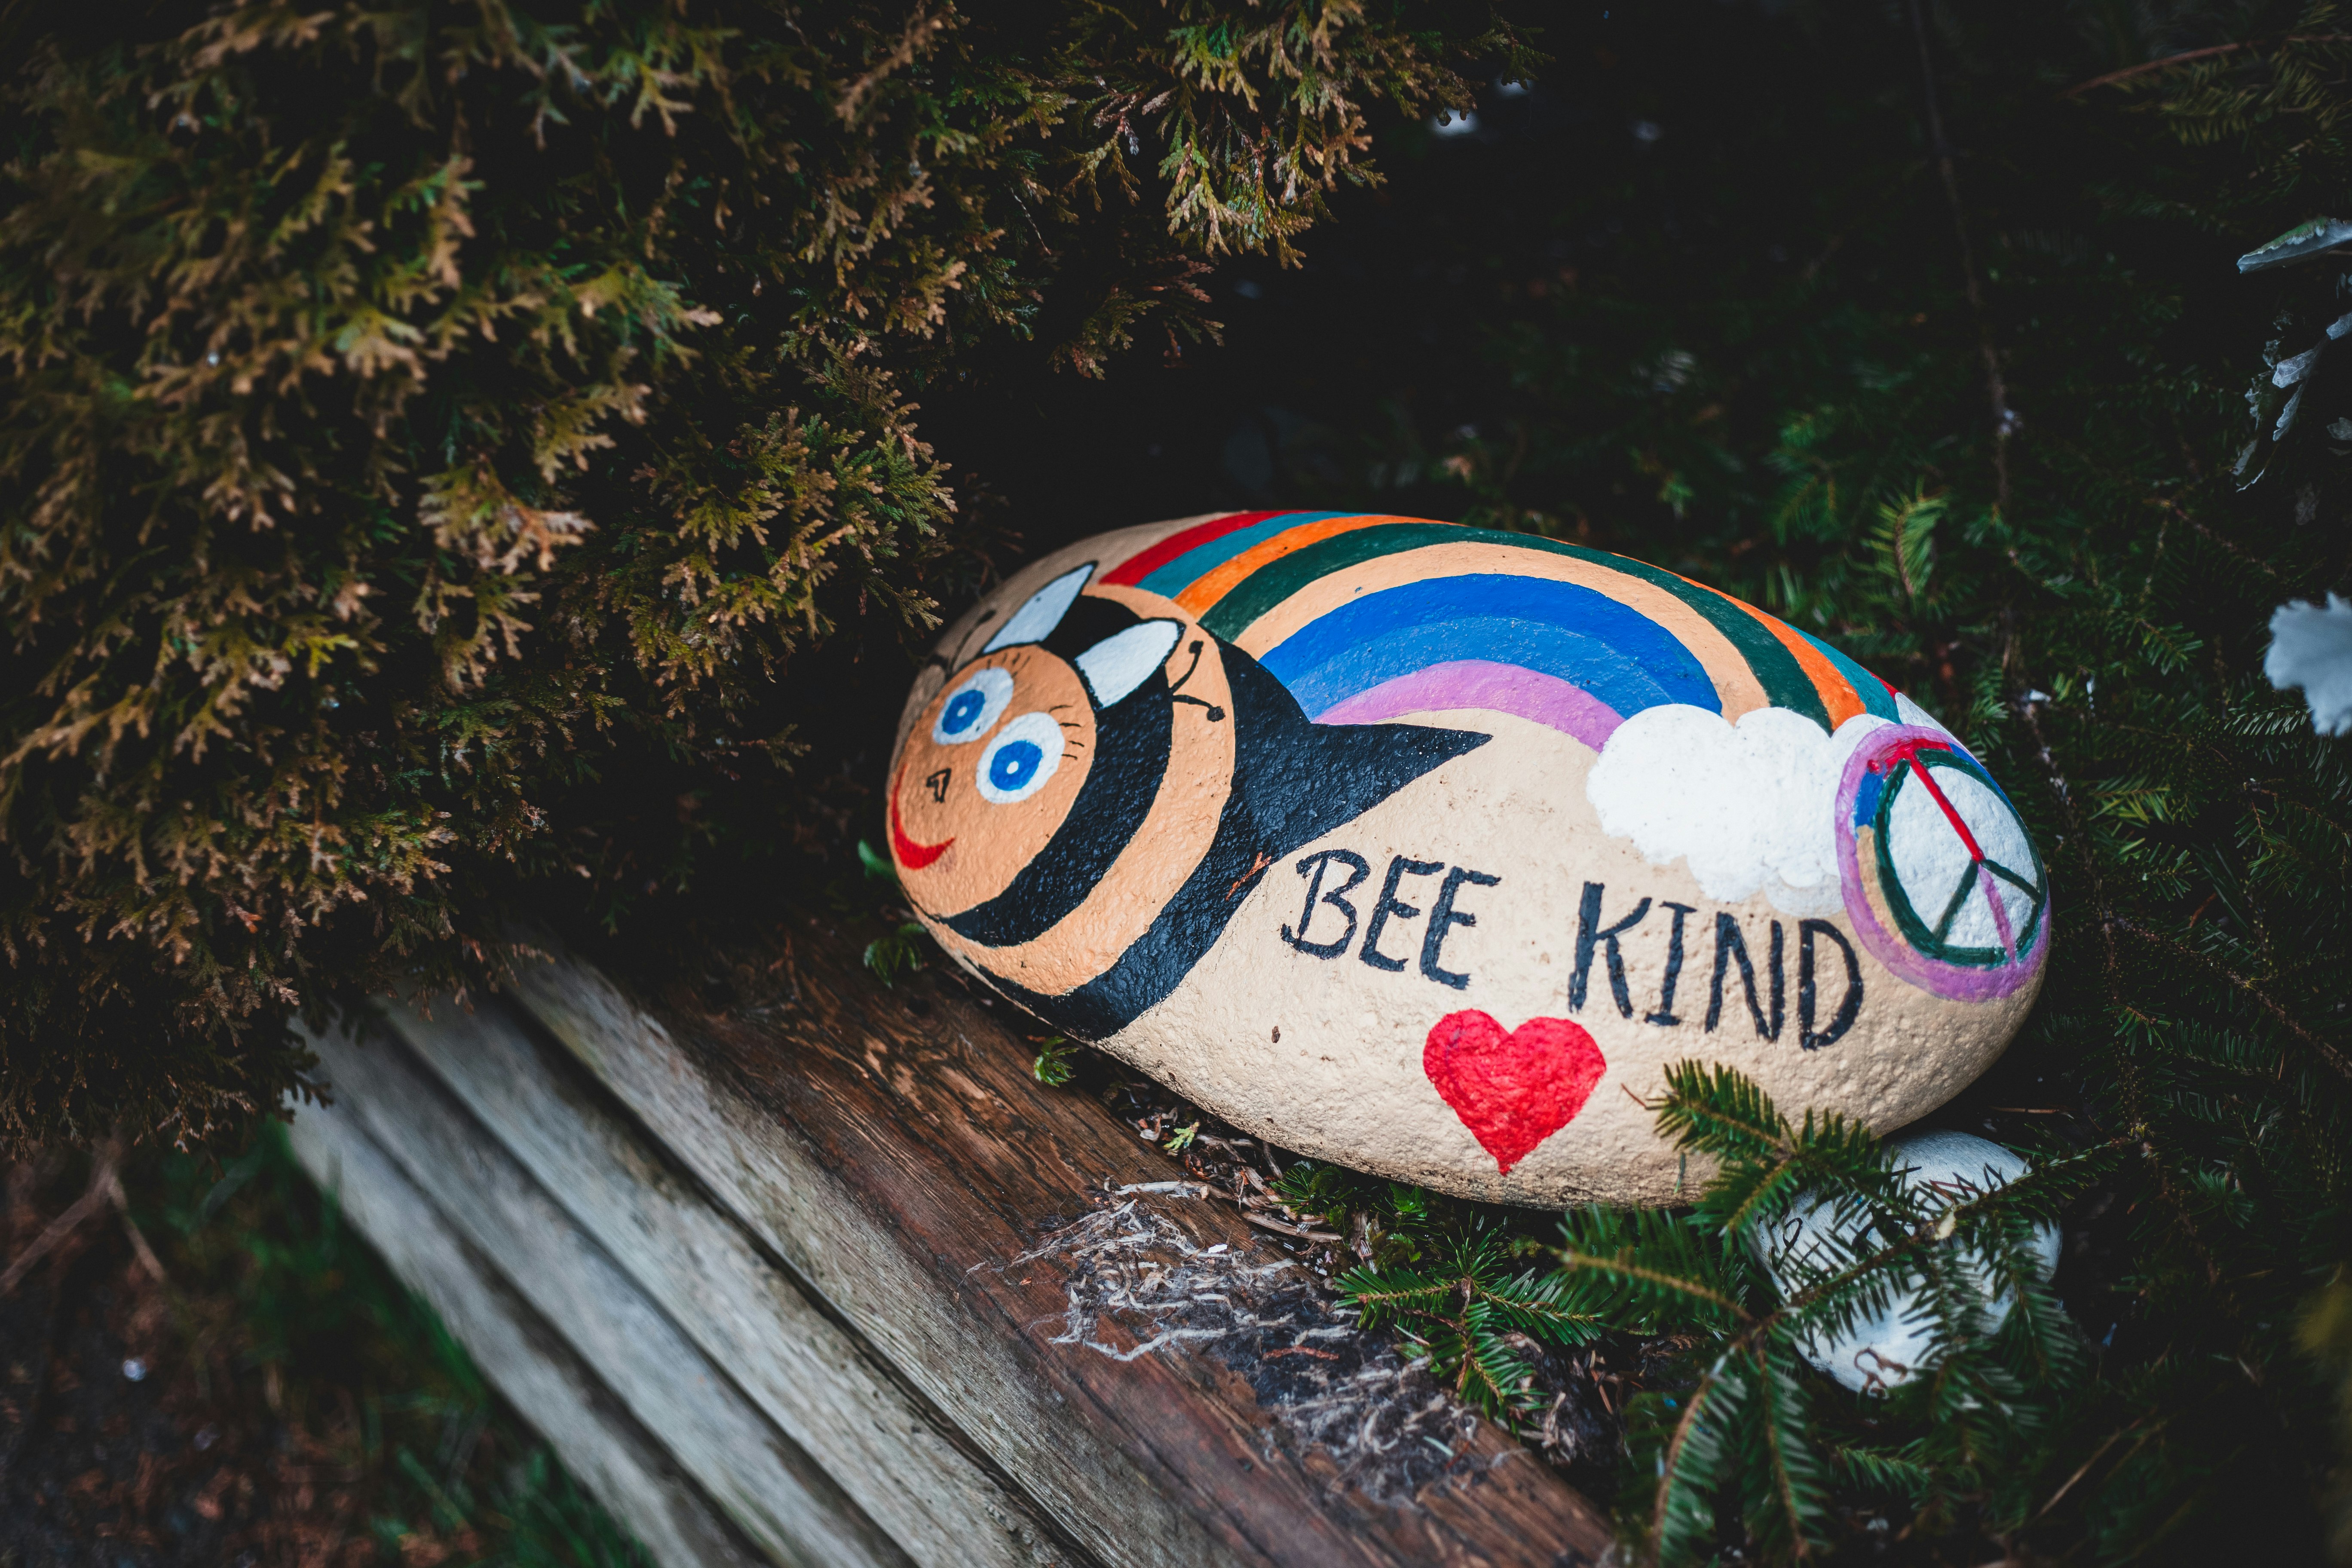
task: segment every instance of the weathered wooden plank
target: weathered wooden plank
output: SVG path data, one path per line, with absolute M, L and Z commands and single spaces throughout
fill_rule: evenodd
M 863 1568 L 908 1568 L 908 1558 L 794 1442 L 766 1420 L 615 1262 L 395 1040 L 379 1039 L 362 1046 L 346 1035 L 311 1038 L 345 1113 L 396 1164 L 454 1230 L 499 1269 L 751 1540 L 778 1563 Z
M 1171 1165 L 1083 1097 L 1042 1089 L 1026 1073 L 1028 1048 L 960 987 L 927 977 L 886 994 L 861 973 L 852 946 L 811 923 L 778 932 L 775 949 L 719 978 L 732 991 L 718 1007 L 688 991 L 631 996 L 583 963 L 561 960 L 524 971 L 516 994 L 660 1142 L 1088 1550 L 1108 1563 L 1559 1563 L 1597 1559 L 1610 1538 L 1595 1510 L 1493 1427 L 1462 1418 L 1442 1442 L 1443 1473 L 1426 1479 L 1314 1436 L 1334 1427 L 1276 1373 L 1271 1352 L 1262 1363 L 1222 1352 L 1248 1339 L 1232 1321 L 1187 1327 L 1181 1311 L 1151 1319 L 1177 1335 L 1139 1354 L 1132 1339 L 1092 1337 L 1076 1320 L 1099 1303 L 1138 1300 L 1101 1285 L 1104 1252 L 1051 1244 L 1109 1191 L 1168 1183 Z M 1141 1198 L 1166 1258 L 1196 1259 L 1216 1248 L 1230 1279 L 1289 1262 L 1228 1209 L 1154 1194 Z M 1400 1384 L 1387 1405 L 1367 1405 L 1363 1426 L 1412 1421 Z M 1304 1326 L 1318 1309 L 1297 1302 L 1299 1334 L 1331 1332 Z
M 541 1042 L 509 1002 L 491 996 L 469 1010 L 444 1004 L 428 1013 L 387 1005 L 384 1019 L 422 1062 L 576 1222 L 600 1243 L 645 1293 L 916 1563 L 944 1568 L 1034 1568 L 1072 1559 L 1024 1502 L 959 1445 L 959 1436 L 871 1358 L 870 1349 L 822 1313 L 693 1181 L 668 1164 L 619 1118 L 572 1059 Z M 721 1452 L 695 1472 L 714 1493 L 748 1485 Z M 351 1095 L 367 1063 L 344 1064 L 340 1055 L 327 1065 L 341 1092 Z
M 664 1568 L 758 1568 L 761 1559 L 542 1319 L 446 1226 L 440 1215 L 341 1107 L 306 1109 L 294 1121 L 290 1136 L 294 1152 L 317 1182 L 338 1195 L 346 1217 L 370 1240 L 398 1276 L 429 1303 L 522 1417 L 542 1435 L 569 1471 L 646 1546 Z
M 1052 1510 L 1060 1525 L 1106 1563 L 1159 1568 L 1236 1562 L 1185 1500 L 1165 1495 L 1150 1468 L 1062 1411 L 1070 1395 L 1031 1376 L 1017 1336 L 1054 1302 L 1042 1295 L 1019 1321 L 971 1318 L 938 1300 L 964 1292 L 954 1263 L 905 1248 L 835 1171 L 844 1160 L 891 1166 L 906 1151 L 879 1142 L 852 1152 L 816 1149 L 783 1137 L 767 1110 L 742 1097 L 712 1097 L 700 1070 L 592 970 L 568 966 L 559 974 L 534 967 L 520 994 L 566 1046 L 593 1041 L 583 1058 L 614 1090 L 626 1107 L 742 1221 L 871 1341 L 982 1449 Z M 922 1173 L 900 1169 L 900 1181 L 921 1182 Z

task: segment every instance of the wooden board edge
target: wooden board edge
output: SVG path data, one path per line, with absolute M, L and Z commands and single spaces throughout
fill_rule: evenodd
M 295 1119 L 289 1139 L 297 1159 L 403 1282 L 429 1305 L 520 1416 L 540 1435 L 570 1473 L 642 1542 L 662 1568 L 761 1568 L 766 1561 L 645 1432 L 625 1407 L 536 1313 L 443 1225 L 430 1204 L 352 1121 L 313 1107 Z
M 790 1264 L 797 1277 L 873 1341 L 1002 1470 L 1020 1475 L 1054 1524 L 1099 1561 L 1127 1568 L 1223 1568 L 1244 1562 L 1189 1510 L 1161 1493 L 1130 1457 L 1069 1422 L 1058 1394 L 1034 1389 L 1015 1370 L 1007 1347 L 877 1310 L 879 1301 L 922 1300 L 930 1280 L 892 1235 L 860 1219 L 855 1234 L 827 1234 L 830 1215 L 854 1209 L 831 1190 L 836 1184 L 816 1162 L 795 1155 L 783 1163 L 770 1124 L 751 1107 L 712 1097 L 686 1081 L 691 1070 L 665 1029 L 594 968 L 566 957 L 528 966 L 510 992 L 541 1026 L 664 1143 L 679 1154 L 732 1216 Z M 726 1169 L 738 1161 L 758 1167 L 760 1189 L 794 1213 L 782 1223 L 730 1185 Z M 955 1378 L 921 1379 L 951 1343 L 992 1369 L 976 1376 L 985 1391 Z M 1096 1500 L 1119 1498 L 1123 1518 L 1108 1514 Z M 627 1042 L 630 1031 L 647 1031 L 642 1051 Z M 561 946 L 541 937 L 536 944 L 553 954 Z
M 730 1029 L 740 1038 L 725 1047 L 701 1037 L 708 1025 L 685 1013 L 675 1017 L 550 941 L 540 945 L 551 960 L 520 975 L 513 992 L 526 1011 L 659 1141 L 696 1162 L 696 1173 L 728 1211 L 782 1255 L 802 1249 L 819 1289 L 863 1283 L 841 1273 L 838 1247 L 870 1248 L 875 1243 L 810 1229 L 806 1205 L 837 1184 L 824 1161 L 907 1158 L 830 1117 L 835 1146 L 800 1148 L 803 1136 L 781 1125 L 824 1100 L 824 1091 L 793 1089 L 793 1054 L 817 1045 L 784 1021 L 805 1015 L 804 1001 L 842 988 L 845 1011 L 826 1050 L 854 1076 L 904 1073 L 896 1053 L 913 1033 L 947 1045 L 922 1056 L 973 1093 L 1006 1095 L 1014 1125 L 1068 1122 L 1077 1103 L 1032 1087 L 1016 1067 L 1007 1078 L 993 1063 L 1006 1021 L 982 1015 L 950 987 L 866 993 L 857 990 L 854 946 L 840 955 L 821 926 L 795 924 L 778 938 L 779 956 L 766 967 L 789 992 L 754 1015 L 779 1022 Z M 1374 1498 L 1345 1502 L 1308 1468 L 1320 1511 L 1364 1550 L 1363 1562 L 1591 1562 L 1614 1544 L 1606 1520 L 1588 1500 L 1489 1423 L 1480 1424 L 1458 1482 L 1446 1482 L 1426 1499 L 1418 1524 Z M 1285 1547 L 1257 1534 L 1265 1516 L 1227 1512 L 1240 1533 L 1219 1544 L 1218 1554 L 1281 1562 L 1358 1561 L 1334 1538 L 1303 1552 L 1304 1537 Z M 1144 1529 L 1102 1550 L 1105 1562 L 1163 1561 L 1185 1549 Z M 1048 1468 L 1040 1484 L 1062 1510 L 1099 1512 L 1099 1484 L 1084 1481 L 1076 1489 Z M 1194 1464 L 1187 1499 L 1163 1497 L 1153 1517 L 1205 1518 L 1186 1512 L 1223 1489 Z M 1134 1166 L 1135 1148 L 1104 1123 L 1103 1174 Z M 885 1336 L 902 1328 L 886 1303 L 843 1301 L 854 1322 L 863 1312 Z M 1252 1416 L 1237 1409 L 1223 1416 L 1273 1423 L 1280 1413 L 1269 1406 Z M 866 1219 L 896 1234 L 895 1215 L 879 1210 Z M 1236 1239 L 1253 1235 L 1230 1216 L 1219 1224 Z M 1048 1431 L 1069 1425 L 1060 1415 L 1046 1414 Z M 1065 1363 L 1056 1378 L 1088 1373 Z M 825 1201 L 862 1201 L 845 1191 Z
M 561 1337 L 747 1537 L 780 1562 L 814 1562 L 850 1568 L 914 1568 L 903 1551 L 841 1488 L 833 1476 L 752 1405 L 726 1370 L 703 1353 L 593 1235 L 582 1227 L 399 1041 L 379 1029 L 364 1043 L 347 1032 L 311 1037 L 310 1043 L 341 1090 L 336 1110 L 358 1127 L 457 1235 Z
M 794 1440 L 917 1563 L 950 1568 L 1040 1568 L 1050 1563 L 1083 1568 L 1093 1560 L 1046 1525 L 1043 1511 L 975 1453 L 968 1440 L 731 1216 L 716 1205 L 690 1173 L 677 1169 L 572 1059 L 502 998 L 479 998 L 472 1009 L 384 1007 L 383 1020 L 418 1067 L 456 1100 L 563 1211 L 609 1253 L 634 1282 L 766 1417 Z

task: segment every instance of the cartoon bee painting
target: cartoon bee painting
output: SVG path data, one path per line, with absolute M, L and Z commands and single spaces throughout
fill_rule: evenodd
M 1400 725 L 1316 725 L 1265 668 L 1158 595 L 1097 582 L 1095 563 L 1066 571 L 1024 601 L 917 713 L 901 746 L 888 796 L 890 846 L 908 899 L 946 948 L 1012 999 L 1076 1038 L 1104 1039 L 1167 995 L 1216 941 L 1244 898 L 1282 858 L 1488 738 L 1477 732 Z
M 1378 514 L 1252 512 L 1166 521 L 1087 539 L 1025 568 L 950 631 L 903 710 L 886 803 L 887 840 L 908 901 L 946 952 L 1003 997 L 1277 1146 L 1469 1196 L 1535 1203 L 1671 1201 L 1689 1174 L 1647 1110 L 1675 1061 L 1733 1065 L 1783 1103 L 1839 1111 L 1888 1132 L 1947 1100 L 2000 1053 L 2032 1004 L 2049 952 L 2049 879 L 2021 816 L 1956 735 L 1826 642 L 1675 573 L 1564 542 Z

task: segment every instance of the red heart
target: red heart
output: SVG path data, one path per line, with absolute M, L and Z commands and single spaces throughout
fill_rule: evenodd
M 1605 1060 L 1586 1029 L 1566 1019 L 1537 1017 L 1507 1034 L 1490 1015 L 1475 1008 L 1448 1015 L 1429 1030 L 1424 1053 L 1424 1071 L 1437 1090 L 1505 1173 L 1579 1113 L 1607 1068 Z

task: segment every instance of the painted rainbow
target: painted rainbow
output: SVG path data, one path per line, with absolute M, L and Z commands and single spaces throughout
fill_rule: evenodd
M 1735 720 L 1756 709 L 1779 706 L 1807 715 L 1831 731 L 1856 713 L 1903 721 L 1892 689 L 1828 645 L 1737 600 L 1671 573 L 1592 549 L 1528 536 L 1379 514 L 1258 512 L 1223 516 L 1181 531 L 1103 572 L 1102 583 L 1139 588 L 1174 601 L 1213 634 L 1255 658 L 1293 695 L 1309 719 L 1327 725 L 1375 722 L 1411 712 L 1469 709 L 1505 712 L 1558 730 L 1598 750 L 1622 720 L 1657 704 L 1690 704 Z

